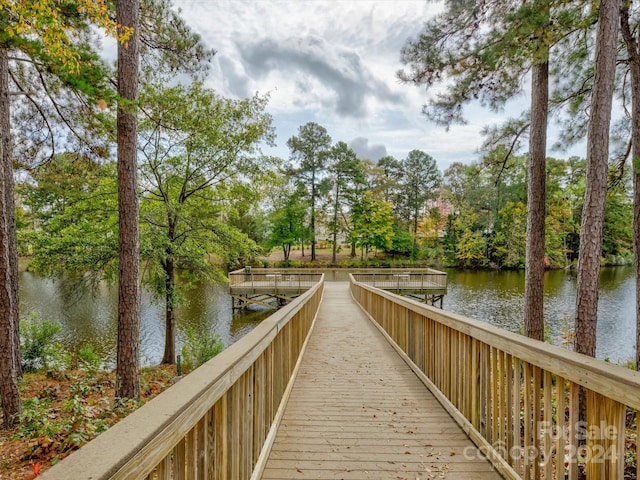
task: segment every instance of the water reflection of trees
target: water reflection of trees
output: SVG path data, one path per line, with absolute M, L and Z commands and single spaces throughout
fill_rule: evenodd
M 473 271 L 461 272 L 449 270 L 449 290 L 444 300 L 444 309 L 489 323 L 516 332 L 523 321 L 523 307 L 524 275 L 520 272 L 499 272 Z M 635 288 L 633 277 L 633 267 L 606 267 L 601 270 L 598 318 L 598 358 L 609 358 L 613 361 L 624 360 L 632 357 L 634 350 L 633 341 L 635 337 L 635 314 L 633 307 Z M 545 273 L 545 322 L 550 330 L 554 343 L 561 345 L 565 331 L 572 329 L 576 298 L 576 275 L 574 271 L 552 270 Z
M 117 286 L 104 282 L 94 285 L 77 283 L 71 279 L 48 279 L 24 271 L 21 275 L 21 308 L 23 316 L 34 310 L 43 318 L 56 321 L 62 326 L 61 340 L 68 349 L 75 351 L 91 342 L 96 351 L 109 362 L 115 362 L 115 351 L 117 328 Z M 250 331 L 273 311 L 267 310 L 248 310 L 232 313 L 231 302 L 226 286 L 210 284 L 195 284 L 187 294 L 187 300 L 179 310 L 178 332 L 179 340 L 189 326 L 198 332 L 219 334 L 227 347 Z M 163 316 L 163 302 L 143 288 L 141 302 L 141 361 L 144 366 L 159 363 L 162 353 L 164 337 Z

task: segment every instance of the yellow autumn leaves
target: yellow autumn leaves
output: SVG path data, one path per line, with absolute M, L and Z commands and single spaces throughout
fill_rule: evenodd
M 41 41 L 46 54 L 58 60 L 68 70 L 74 72 L 79 70 L 79 63 L 78 53 L 71 47 L 71 40 L 74 34 L 74 29 L 65 19 L 65 8 L 68 8 L 68 3 L 57 0 L 0 0 L 0 7 L 7 17 L 6 33 L 11 37 L 37 38 Z M 121 42 L 126 42 L 133 32 L 133 28 L 120 25 L 109 16 L 106 0 L 77 0 L 77 11 L 87 17 L 88 21 L 104 29 L 106 35 L 112 36 Z

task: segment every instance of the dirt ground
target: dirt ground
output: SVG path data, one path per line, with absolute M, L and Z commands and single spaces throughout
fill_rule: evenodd
M 115 372 L 100 372 L 89 380 L 83 371 L 67 371 L 58 378 L 51 378 L 43 373 L 27 373 L 20 381 L 20 392 L 23 403 L 23 412 L 32 412 L 34 417 L 24 419 L 22 428 L 18 427 L 10 430 L 0 429 L 0 480 L 31 480 L 98 434 L 92 428 L 97 422 L 110 427 L 139 406 L 134 404 L 119 408 L 114 408 L 112 402 L 114 394 Z M 173 384 L 175 376 L 175 366 L 163 366 L 144 369 L 141 373 L 141 405 Z M 72 444 L 67 433 L 80 430 L 85 433 L 82 443 Z M 38 402 L 47 402 L 48 408 L 39 410 L 29 408 L 29 401 L 34 399 Z M 26 433 L 30 428 L 33 433 Z

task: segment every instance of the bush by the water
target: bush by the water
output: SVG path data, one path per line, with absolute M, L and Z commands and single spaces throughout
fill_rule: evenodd
M 59 364 L 64 362 L 63 358 L 64 354 L 62 346 L 59 340 L 59 334 L 62 328 L 57 322 L 44 319 L 43 320 L 37 312 L 31 312 L 28 317 L 20 321 L 22 368 L 24 372 L 34 372 L 42 369 L 46 370 L 60 366 Z
M 224 349 L 224 344 L 218 334 L 207 332 L 197 332 L 192 326 L 186 329 L 186 338 L 181 350 L 182 358 L 182 364 L 186 373 L 193 370 L 218 354 Z

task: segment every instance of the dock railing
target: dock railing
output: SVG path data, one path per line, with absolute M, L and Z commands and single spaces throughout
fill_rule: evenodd
M 503 330 L 485 323 L 440 310 L 359 282 L 351 276 L 351 291 L 356 300 L 390 339 L 423 381 L 434 393 L 476 444 L 506 478 L 577 480 L 581 469 L 588 480 L 638 478 L 638 459 L 637 440 L 640 403 L 640 373 Z M 579 395 L 582 388 L 586 402 L 586 416 L 582 422 L 579 413 Z M 467 455 L 478 455 L 470 450 Z
M 399 279 L 395 275 L 404 275 L 409 273 L 417 277 L 423 275 L 425 279 L 430 279 L 435 284 L 446 289 L 447 281 L 447 273 L 429 268 L 401 267 L 356 267 L 352 268 L 328 267 L 282 267 L 276 268 L 254 267 L 249 267 L 233 271 L 229 273 L 230 287 L 246 281 L 256 281 L 262 278 L 266 275 L 278 272 L 284 275 L 308 275 L 315 275 L 324 274 L 325 281 L 340 281 L 349 282 L 349 274 L 358 275 L 371 275 L 371 277 L 366 277 L 378 282 L 382 282 L 386 279 L 390 281 Z M 360 277 L 364 280 L 365 277 Z
M 40 476 L 44 480 L 119 479 L 177 480 L 184 479 L 225 479 L 244 480 L 250 478 L 269 435 L 274 420 L 318 310 L 322 295 L 324 282 L 321 276 L 320 281 L 290 304 L 268 317 L 251 332 L 224 351 L 61 462 Z
M 379 288 L 401 290 L 405 289 L 436 290 L 446 292 L 447 286 L 447 273 L 432 269 L 395 269 L 387 271 L 382 269 L 378 271 L 362 273 L 353 273 L 354 280 Z
M 278 290 L 279 288 L 292 289 L 303 291 L 315 285 L 321 277 L 323 273 L 285 269 L 241 269 L 229 273 L 229 284 L 232 291 L 238 291 L 242 289 L 254 290 L 258 289 L 271 288 Z

